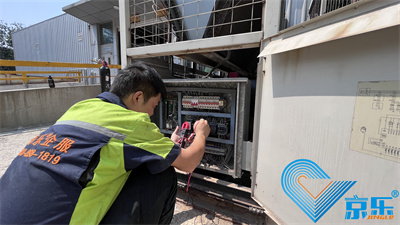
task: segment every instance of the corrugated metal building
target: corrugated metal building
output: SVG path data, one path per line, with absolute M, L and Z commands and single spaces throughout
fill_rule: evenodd
M 97 27 L 89 24 L 75 17 L 68 14 L 61 15 L 31 26 L 17 32 L 13 33 L 13 39 L 15 60 L 34 61 L 62 62 L 81 63 L 93 63 L 93 58 L 99 58 L 99 48 L 97 36 Z M 76 70 L 77 68 L 61 68 L 37 67 L 17 67 L 17 71 L 55 71 Z M 92 69 L 79 68 L 89 74 Z

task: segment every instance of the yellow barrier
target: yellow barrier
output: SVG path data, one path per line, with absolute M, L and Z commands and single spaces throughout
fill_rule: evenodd
M 53 62 L 33 61 L 27 61 L 7 60 L 0 60 L 0 66 L 19 66 L 40 67 L 63 67 L 84 68 L 100 68 L 102 64 L 92 64 L 72 63 L 67 63 Z M 110 70 L 111 69 L 121 69 L 121 65 L 109 65 Z
M 28 80 L 32 80 L 47 79 L 47 77 L 27 77 L 27 74 L 66 74 L 64 73 L 73 74 L 78 74 L 78 76 L 76 77 L 53 77 L 53 79 L 73 79 L 78 78 L 78 82 L 81 82 L 81 80 L 83 77 L 81 76 L 82 72 L 80 71 L 0 71 L 0 74 L 22 74 L 22 78 L 0 78 L 0 80 L 20 80 L 22 79 L 24 84 L 26 84 Z
M 0 60 L 0 66 L 12 66 L 47 67 L 57 67 L 80 68 L 100 68 L 102 64 L 93 64 L 71 63 L 50 62 L 34 61 L 28 61 L 6 60 Z M 21 74 L 23 78 L 0 78 L 0 80 L 22 80 L 24 84 L 27 84 L 28 80 L 47 79 L 46 77 L 28 77 L 27 74 L 78 74 L 78 77 L 53 77 L 53 79 L 72 79 L 77 78 L 80 83 L 82 78 L 95 78 L 100 76 L 82 76 L 82 71 L 0 71 L 0 74 Z M 109 65 L 109 69 L 119 69 L 122 67 L 119 65 Z

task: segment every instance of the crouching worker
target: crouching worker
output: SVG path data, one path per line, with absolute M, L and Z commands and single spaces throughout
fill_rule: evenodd
M 0 224 L 136 224 L 168 224 L 172 221 L 177 187 L 177 180 L 174 167 L 191 173 L 200 162 L 205 150 L 205 140 L 211 131 L 206 120 L 197 121 L 194 141 L 187 149 L 181 149 L 177 143 L 178 137 L 177 129 L 170 138 L 164 137 L 156 125 L 150 122 L 150 118 L 159 102 L 166 94 L 166 88 L 158 73 L 152 68 L 139 61 L 120 71 L 115 79 L 109 92 L 104 92 L 95 98 L 82 101 L 74 105 L 52 126 L 30 141 L 14 160 L 0 181 Z

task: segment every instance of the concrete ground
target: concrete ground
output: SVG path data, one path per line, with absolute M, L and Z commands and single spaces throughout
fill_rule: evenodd
M 232 217 L 229 213 L 218 213 L 214 209 L 204 210 L 213 203 L 202 203 L 203 207 L 196 207 L 194 203 L 204 200 L 208 196 L 194 196 L 195 194 L 188 193 L 181 189 L 178 189 L 177 199 L 174 216 L 171 224 L 218 224 L 222 225 L 231 224 L 249 224 L 245 219 L 241 220 L 240 216 L 234 219 Z M 30 140 L 49 127 L 36 127 L 38 128 L 24 129 L 0 133 L 0 158 L 2 159 L 0 162 L 0 178 L 16 156 L 25 146 Z M 208 201 L 216 201 L 214 200 L 208 199 Z M 222 207 L 226 209 L 226 206 Z

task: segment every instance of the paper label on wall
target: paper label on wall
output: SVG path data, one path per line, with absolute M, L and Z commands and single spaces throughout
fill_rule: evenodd
M 400 162 L 400 81 L 382 81 L 378 82 L 359 82 L 357 90 L 356 104 L 354 110 L 352 130 L 350 144 L 350 149 L 356 151 L 394 161 Z

